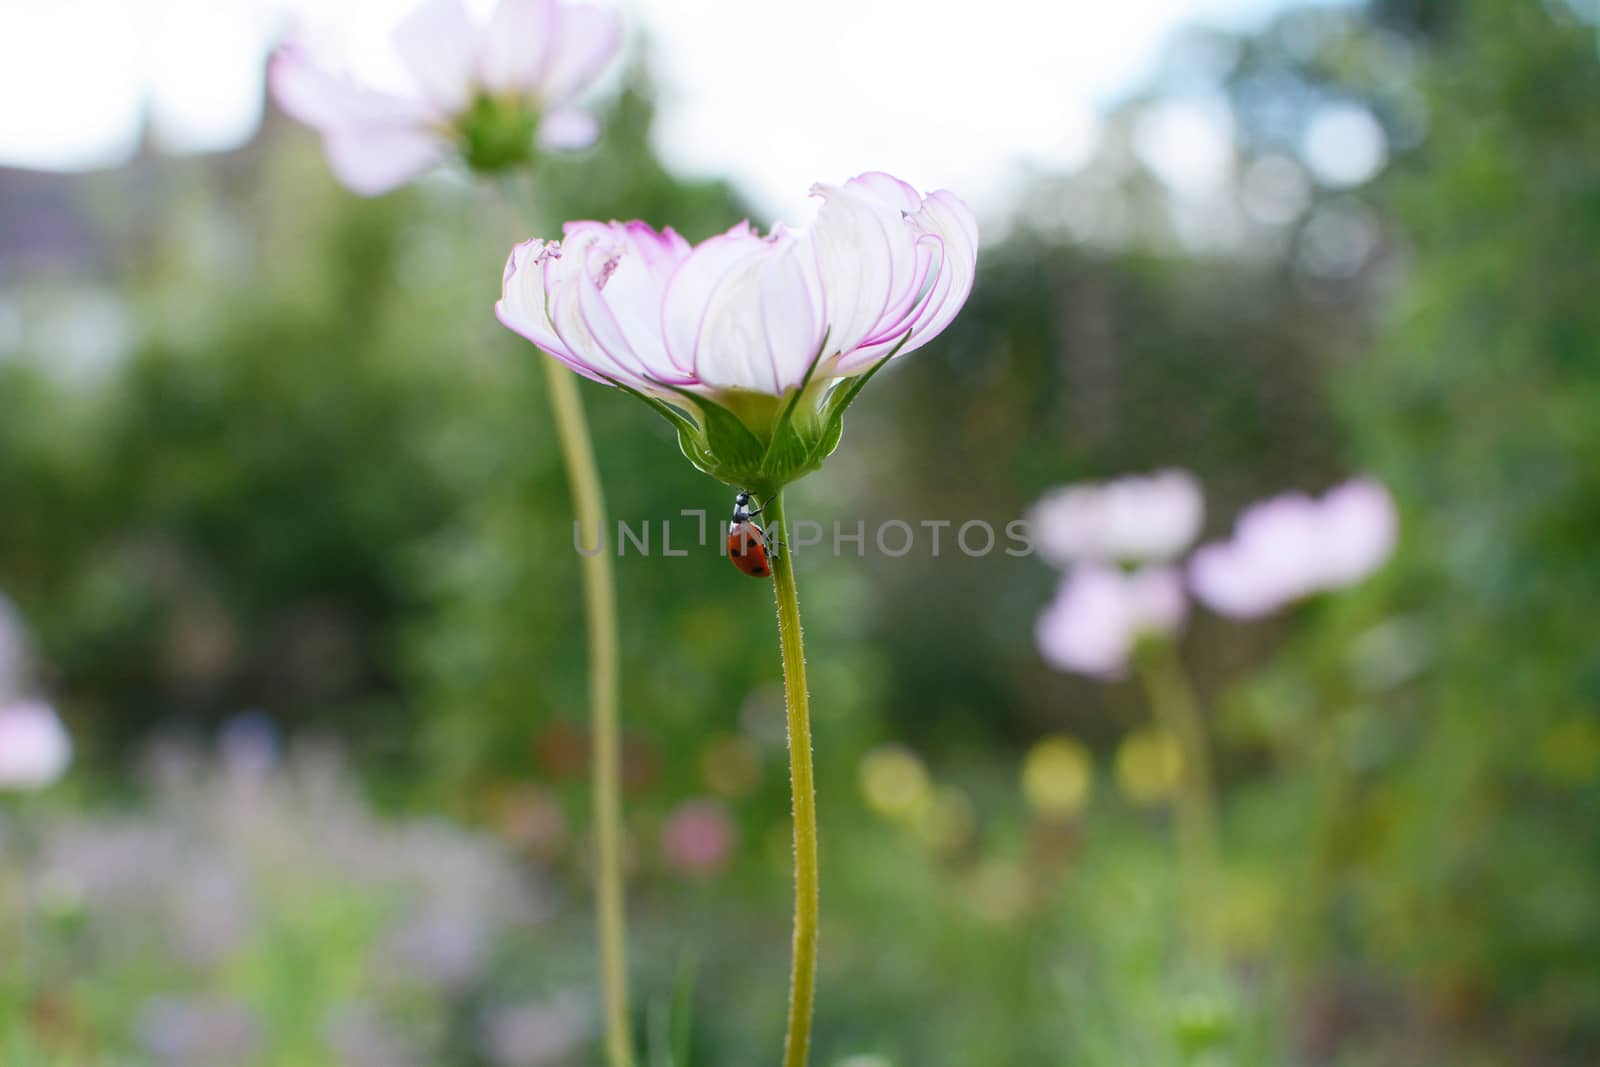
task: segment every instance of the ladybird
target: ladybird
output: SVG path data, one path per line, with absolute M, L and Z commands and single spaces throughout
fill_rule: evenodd
M 762 508 L 751 509 L 752 497 L 748 491 L 740 490 L 736 496 L 735 504 L 726 542 L 728 557 L 739 570 L 752 577 L 765 578 L 772 575 L 766 539 L 760 525 L 753 521 L 753 517 L 761 513 Z

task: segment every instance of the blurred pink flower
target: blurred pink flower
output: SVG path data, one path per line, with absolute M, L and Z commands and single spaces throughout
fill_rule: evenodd
M 1240 515 L 1231 541 L 1205 545 L 1194 554 L 1190 564 L 1190 584 L 1196 596 L 1216 612 L 1247 619 L 1265 615 L 1306 596 L 1355 584 L 1377 570 L 1391 555 L 1398 535 L 1398 521 L 1391 495 L 1378 481 L 1360 478 L 1340 486 L 1318 500 L 1299 493 L 1288 493 L 1254 505 Z
M 418 92 L 409 95 L 373 89 L 315 62 L 303 46 L 293 43 L 280 48 L 271 61 L 268 81 L 282 110 L 321 133 L 330 164 L 339 180 L 359 195 L 377 195 L 404 184 L 439 162 L 457 153 L 476 169 L 492 170 L 526 161 L 535 144 L 545 150 L 579 149 L 595 141 L 599 128 L 592 116 L 573 107 L 573 100 L 595 81 L 621 43 L 621 24 L 613 13 L 592 5 L 551 0 L 501 0 L 485 24 L 476 26 L 461 0 L 427 0 L 396 27 L 393 43 Z
M 737 839 L 737 829 L 725 806 L 713 800 L 690 800 L 679 805 L 667 816 L 660 833 L 660 845 L 663 856 L 669 866 L 685 874 L 702 876 L 718 872 L 728 861 Z
M 70 737 L 53 708 L 42 701 L 30 700 L 0 705 L 0 789 L 31 791 L 45 788 L 55 783 L 64 773 L 71 762 L 72 746 Z
M 1030 534 L 1035 545 L 1047 562 L 1063 567 L 1082 562 L 1136 562 L 1172 560 L 1188 548 L 1199 534 L 1204 515 L 1204 500 L 1199 482 L 1185 470 L 1169 469 L 1147 475 L 1123 477 L 1103 484 L 1079 483 L 1048 491 L 1028 512 Z
M 1188 609 L 1180 573 L 1172 567 L 1154 566 L 1131 572 L 1097 564 L 1085 564 L 1074 568 L 1063 581 L 1055 599 L 1037 619 L 1035 640 L 1044 659 L 1057 668 L 1106 679 L 1122 676 L 1140 638 L 1168 634 L 1182 626 Z
M 972 287 L 978 238 L 975 216 L 959 198 L 944 189 L 925 196 L 888 174 L 866 173 L 837 186 L 816 185 L 812 193 L 824 201 L 814 223 L 802 231 L 779 225 L 763 237 L 744 222 L 693 247 L 670 228 L 658 232 L 645 223 L 570 222 L 560 243 L 533 239 L 515 248 L 505 270 L 503 297 L 495 308 L 500 321 L 581 375 L 677 403 L 687 393 L 708 396 L 735 389 L 776 397 L 808 380 L 822 390 L 830 381 L 863 373 L 892 352 L 907 353 L 938 336 L 960 310 Z

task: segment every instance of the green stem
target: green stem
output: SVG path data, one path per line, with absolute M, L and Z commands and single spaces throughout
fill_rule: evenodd
M 1215 962 L 1217 949 L 1214 911 L 1221 860 L 1211 765 L 1204 724 L 1194 691 L 1172 645 L 1164 642 L 1139 658 L 1140 671 L 1156 721 L 1178 741 L 1182 762 L 1174 813 L 1186 900 L 1187 941 L 1198 962 L 1207 965 Z
M 592 795 L 596 857 L 596 906 L 607 1059 L 611 1067 L 633 1067 L 634 1056 L 629 1027 L 621 809 L 621 762 L 618 703 L 618 634 L 615 587 L 610 556 L 604 549 L 604 507 L 600 479 L 576 378 L 553 358 L 539 357 L 546 370 L 551 410 L 568 474 L 581 545 L 599 545 L 593 554 L 581 554 L 589 649 L 592 764 Z
M 806 1067 L 814 1006 L 819 918 L 819 875 L 816 814 L 809 704 L 798 598 L 791 557 L 786 549 L 779 551 L 773 563 L 777 615 L 785 683 L 791 777 L 795 863 L 795 910 L 792 967 L 784 1067 Z M 785 524 L 781 489 L 765 503 L 767 520 L 782 534 Z

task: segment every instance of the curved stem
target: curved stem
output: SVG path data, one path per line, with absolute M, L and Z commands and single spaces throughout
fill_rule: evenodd
M 819 919 L 819 874 L 815 798 L 809 706 L 799 608 L 792 562 L 787 549 L 782 549 L 773 561 L 776 606 L 785 683 L 792 793 L 795 860 L 795 911 L 792 966 L 784 1067 L 804 1067 L 807 1061 L 814 1004 Z M 783 499 L 781 490 L 766 503 L 766 517 L 782 535 L 784 527 Z
M 1184 873 L 1188 941 L 1199 963 L 1213 964 L 1217 950 L 1214 909 L 1221 859 L 1210 758 L 1204 725 L 1194 691 L 1173 648 L 1167 642 L 1140 659 L 1140 671 L 1155 718 L 1176 739 L 1181 753 L 1182 765 L 1174 814 L 1178 838 L 1179 861 Z
M 576 378 L 552 358 L 539 358 L 546 370 L 552 416 L 567 470 L 582 545 L 600 545 L 600 551 L 580 553 L 589 649 L 592 768 L 592 796 L 596 858 L 596 911 L 605 1026 L 605 1045 L 609 1067 L 633 1067 L 634 1057 L 629 1028 L 621 810 L 621 762 L 618 703 L 618 647 L 615 586 L 609 554 L 604 549 L 604 508 L 601 484 Z

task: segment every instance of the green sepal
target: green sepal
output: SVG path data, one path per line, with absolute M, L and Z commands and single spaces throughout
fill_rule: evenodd
M 843 414 L 869 380 L 902 349 L 910 337 L 909 331 L 891 351 L 861 374 L 835 383 L 814 383 L 815 374 L 827 349 L 826 335 L 799 385 L 779 396 L 743 390 L 726 390 L 712 397 L 665 382 L 651 380 L 653 385 L 677 395 L 682 400 L 662 400 L 609 377 L 605 380 L 648 404 L 675 428 L 682 453 L 698 469 L 731 486 L 752 491 L 764 499 L 816 469 L 836 449 L 843 435 Z
M 617 388 L 647 404 L 669 421 L 680 434 L 697 432 L 698 428 L 692 419 L 663 401 L 637 390 L 610 376 L 600 375 L 608 382 Z
M 730 485 L 748 487 L 761 481 L 762 462 L 766 448 L 757 436 L 729 409 L 709 398 L 667 383 L 655 383 L 682 396 L 699 413 L 699 424 L 678 425 L 680 448 L 696 467 Z
M 825 331 L 816 353 L 808 366 L 800 384 L 791 394 L 780 417 L 768 446 L 767 455 L 762 458 L 764 468 L 781 441 L 787 441 L 791 438 L 787 432 L 792 427 L 793 416 L 801 398 L 809 387 L 817 367 L 826 351 L 830 328 Z

